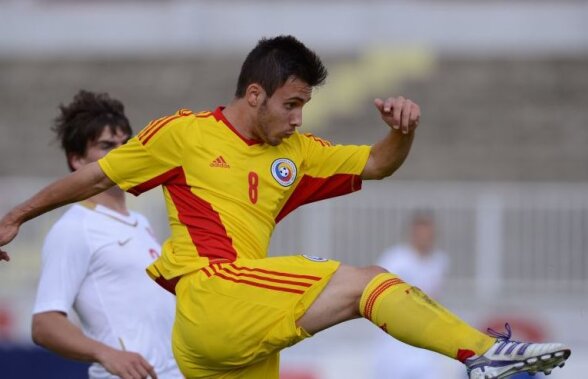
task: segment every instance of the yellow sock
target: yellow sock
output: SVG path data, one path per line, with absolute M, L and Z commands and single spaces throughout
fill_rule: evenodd
M 393 337 L 407 344 L 437 352 L 454 359 L 462 361 L 474 355 L 481 355 L 489 349 L 494 343 L 494 339 L 469 325 L 418 289 L 404 282 L 395 275 L 388 273 L 383 273 L 376 276 L 365 288 L 360 303 L 360 314 Z

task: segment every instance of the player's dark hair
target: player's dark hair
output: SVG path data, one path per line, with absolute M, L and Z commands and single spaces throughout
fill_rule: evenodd
M 74 171 L 69 162 L 69 157 L 73 155 L 84 156 L 89 143 L 98 139 L 105 127 L 109 128 L 114 135 L 119 130 L 126 134 L 132 135 L 132 130 L 129 121 L 124 112 L 124 106 L 120 101 L 113 99 L 106 93 L 95 93 L 88 91 L 80 90 L 69 104 L 59 106 L 60 114 L 54 121 L 52 128 L 68 158 L 69 170 Z
M 239 98 L 243 97 L 248 86 L 253 83 L 259 84 L 265 91 L 269 97 L 291 77 L 294 77 L 313 87 L 323 84 L 328 74 L 326 69 L 318 56 L 293 36 L 279 36 L 271 39 L 262 38 L 247 56 L 242 66 L 237 85 L 235 96 Z

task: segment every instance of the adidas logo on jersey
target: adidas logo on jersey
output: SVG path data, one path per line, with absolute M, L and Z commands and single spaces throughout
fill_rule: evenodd
M 230 168 L 230 166 L 225 160 L 222 156 L 218 156 L 217 158 L 213 160 L 210 164 L 210 168 L 211 167 Z

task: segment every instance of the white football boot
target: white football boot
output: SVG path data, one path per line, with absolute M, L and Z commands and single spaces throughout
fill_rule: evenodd
M 554 367 L 563 367 L 567 358 L 571 355 L 571 350 L 563 344 L 557 343 L 527 343 L 510 340 L 511 334 L 510 324 L 506 324 L 507 334 L 499 333 L 491 329 L 487 329 L 490 335 L 497 338 L 496 343 L 485 353 L 481 356 L 477 356 L 469 358 L 465 362 L 468 374 L 470 379 L 500 379 L 507 378 L 515 374 L 522 372 L 527 372 L 532 375 L 539 372 L 549 375 Z

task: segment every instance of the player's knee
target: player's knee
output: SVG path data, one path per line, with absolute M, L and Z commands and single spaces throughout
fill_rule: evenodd
M 388 271 L 388 270 L 380 266 L 379 266 L 373 265 L 375 266 L 370 266 L 365 268 L 366 272 L 366 276 L 367 280 L 366 285 L 377 276 L 384 273 L 389 274 L 395 278 L 399 278 L 399 277 L 396 273 Z
M 374 272 L 375 274 L 374 276 L 382 273 L 386 273 L 390 272 L 386 269 L 382 267 L 377 265 L 372 265 L 374 266 L 368 266 L 367 268 Z
M 387 272 L 383 267 L 372 265 L 374 266 L 359 267 L 343 266 L 339 269 L 341 275 L 338 277 L 343 280 L 345 284 L 350 290 L 354 303 L 359 301 L 366 286 L 378 275 Z
M 363 268 L 367 282 L 365 283 L 366 285 L 374 278 L 378 275 L 384 273 L 388 273 L 388 271 L 382 267 L 375 265 L 371 265 L 373 266 L 368 266 Z
M 382 273 L 389 272 L 382 267 L 374 265 L 363 267 L 357 267 L 345 265 L 341 265 L 336 274 L 338 276 L 344 278 L 345 282 L 350 284 L 353 283 L 361 287 L 366 284 L 370 281 L 376 276 Z

